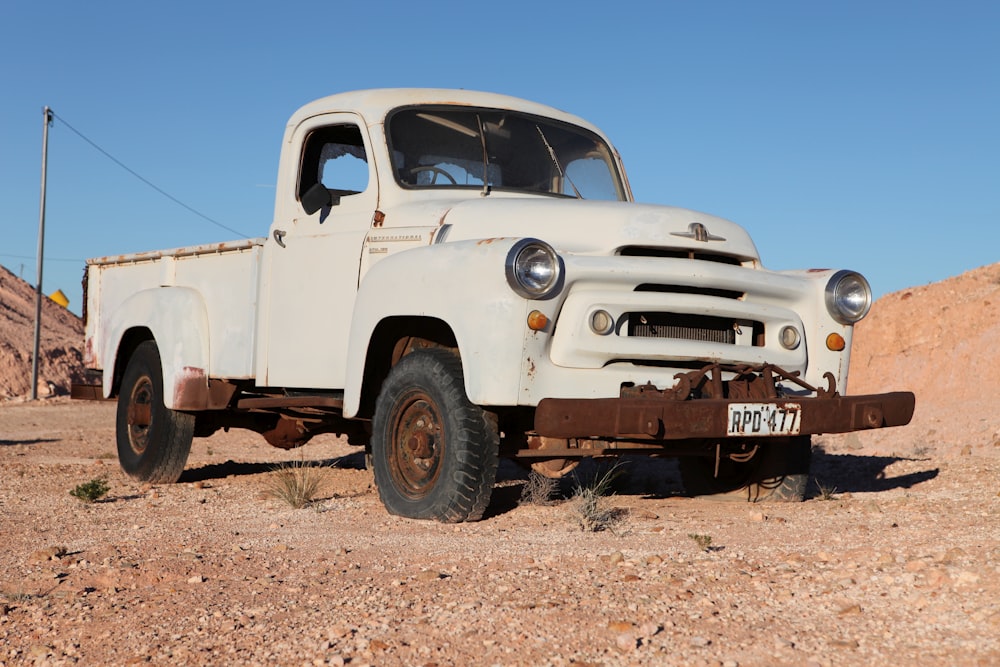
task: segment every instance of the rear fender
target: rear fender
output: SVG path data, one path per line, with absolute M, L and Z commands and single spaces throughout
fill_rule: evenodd
M 118 359 L 122 342 L 128 332 L 137 328 L 145 328 L 151 332 L 159 350 L 162 366 L 165 406 L 177 410 L 200 410 L 208 408 L 209 340 L 208 314 L 202 297 L 195 289 L 184 287 L 158 287 L 137 292 L 124 301 L 102 325 L 107 334 L 101 358 L 116 360 L 113 364 L 106 363 L 103 372 L 103 393 L 106 399 L 114 394 L 115 366 L 127 364 L 127 359 Z

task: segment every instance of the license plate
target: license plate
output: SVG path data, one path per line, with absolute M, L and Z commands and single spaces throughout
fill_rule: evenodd
M 733 403 L 728 406 L 728 413 L 727 436 L 773 436 L 796 435 L 800 433 L 801 405 L 793 403 L 780 404 L 766 403 Z

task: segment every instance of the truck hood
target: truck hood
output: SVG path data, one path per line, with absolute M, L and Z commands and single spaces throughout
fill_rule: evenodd
M 549 243 L 559 252 L 588 255 L 612 255 L 629 246 L 680 249 L 735 256 L 745 260 L 759 260 L 755 245 L 742 227 L 724 219 L 702 213 L 675 207 L 631 203 L 556 199 L 489 199 L 455 201 L 436 212 L 436 221 L 443 226 L 436 242 L 445 242 L 500 237 L 534 237 Z M 432 207 L 422 207 L 428 215 Z

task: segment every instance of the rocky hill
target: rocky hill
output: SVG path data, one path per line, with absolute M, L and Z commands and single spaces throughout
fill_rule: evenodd
M 0 401 L 30 396 L 36 294 L 34 288 L 4 267 L 0 265 Z M 42 397 L 68 394 L 71 382 L 83 380 L 82 351 L 84 330 L 82 320 L 48 298 L 43 298 L 38 395 Z
M 924 453 L 957 454 L 974 452 L 981 455 L 1000 455 L 1000 417 L 996 408 L 1000 385 L 1000 318 L 1000 263 L 975 269 L 943 281 L 886 295 L 875 303 L 869 316 L 857 326 L 853 345 L 848 393 L 859 394 L 905 389 L 917 394 L 916 413 L 911 427 L 843 437 L 852 446 L 879 453 Z M 960 451 L 950 452 L 957 444 L 962 442 Z

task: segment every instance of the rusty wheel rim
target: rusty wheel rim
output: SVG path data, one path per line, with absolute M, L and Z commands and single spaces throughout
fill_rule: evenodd
M 445 433 L 440 413 L 434 401 L 423 392 L 415 391 L 404 397 L 393 421 L 389 455 L 389 470 L 396 488 L 410 499 L 416 500 L 426 497 L 435 486 L 440 475 L 445 445 Z
M 127 418 L 130 447 L 135 453 L 141 455 L 146 449 L 148 442 L 148 435 L 152 417 L 153 384 L 151 379 L 147 376 L 142 376 L 133 386 L 129 399 Z

